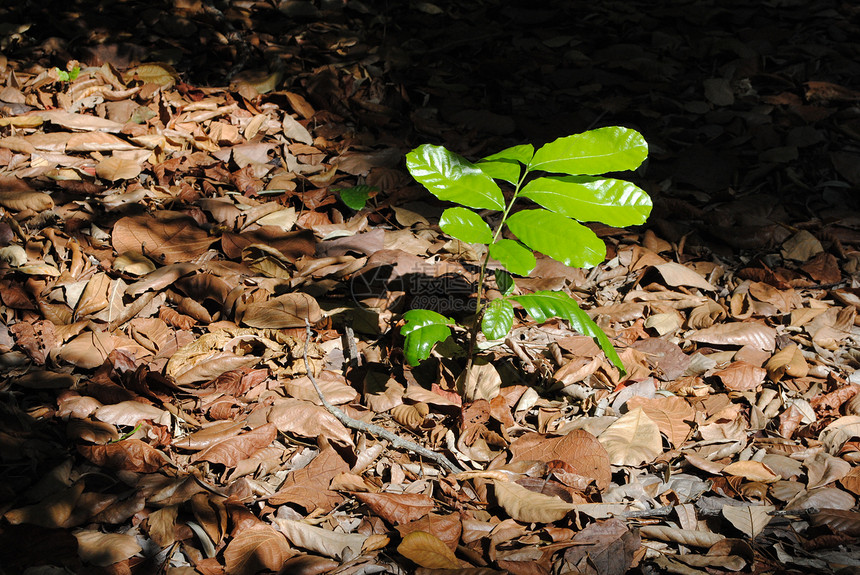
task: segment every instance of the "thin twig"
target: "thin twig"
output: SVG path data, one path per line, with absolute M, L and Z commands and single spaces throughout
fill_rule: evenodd
M 428 449 L 414 442 L 405 439 L 379 426 L 354 419 L 332 404 L 326 399 L 311 370 L 308 358 L 308 348 L 312 335 L 310 323 L 306 319 L 306 339 L 304 349 L 304 362 L 308 376 L 325 408 L 342 423 L 349 428 L 383 438 L 389 441 L 395 449 L 403 449 L 435 462 L 454 474 L 464 471 L 443 455 Z

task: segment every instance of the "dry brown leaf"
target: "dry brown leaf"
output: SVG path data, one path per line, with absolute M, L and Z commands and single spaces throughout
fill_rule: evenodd
M 663 452 L 661 435 L 657 424 L 647 416 L 642 408 L 635 408 L 614 422 L 598 436 L 598 440 L 606 450 L 613 465 L 625 465 L 634 466 L 650 462 Z
M 771 352 L 775 346 L 776 333 L 774 329 L 759 322 L 734 322 L 736 323 L 719 324 L 693 333 L 686 338 L 692 341 L 718 345 L 726 345 L 741 346 L 748 345 Z
M 738 461 L 725 466 L 722 471 L 725 474 L 741 477 L 750 481 L 765 483 L 772 483 L 780 479 L 780 476 L 766 465 L 760 462 L 751 460 L 745 461 Z
M 128 559 L 142 550 L 135 537 L 126 534 L 114 533 L 104 533 L 92 530 L 83 530 L 73 533 L 78 543 L 78 554 L 84 562 L 103 567 Z
M 779 351 L 772 356 L 765 365 L 768 375 L 773 382 L 779 382 L 784 376 L 793 377 L 806 377 L 809 371 L 809 366 L 804 357 L 801 351 L 796 344 L 792 343 Z
M 287 538 L 294 546 L 345 562 L 359 555 L 368 536 L 357 533 L 337 533 L 333 531 L 309 525 L 303 522 L 276 518 L 273 521 L 281 532 L 285 534 Z
M 802 462 L 807 469 L 808 484 L 806 488 L 811 490 L 816 488 L 823 487 L 835 481 L 842 480 L 852 469 L 852 465 L 843 459 L 824 453 L 818 453 Z
M 142 402 L 130 400 L 100 407 L 95 414 L 95 418 L 101 421 L 116 425 L 134 426 L 143 420 L 152 420 L 161 424 L 169 424 L 170 420 L 170 414 L 166 411 Z
M 414 531 L 405 536 L 396 550 L 403 556 L 426 569 L 453 569 L 460 570 L 461 565 L 452 551 L 445 544 L 432 534 L 421 531 Z
M 138 439 L 126 439 L 119 442 L 106 445 L 80 445 L 76 448 L 85 457 L 97 465 L 109 468 L 146 473 L 152 473 L 162 468 L 166 463 L 165 456 L 149 445 Z
M 349 466 L 337 453 L 333 448 L 329 447 L 320 452 L 313 461 L 305 467 L 289 474 L 284 482 L 276 493 L 268 498 L 271 505 L 281 505 L 285 503 L 294 503 L 301 506 L 310 511 L 316 509 L 327 511 L 339 504 L 343 499 L 338 493 L 329 490 L 329 486 L 334 477 L 349 470 Z
M 429 514 L 435 507 L 435 502 L 428 496 L 423 494 L 401 493 L 356 493 L 355 497 L 370 509 L 374 514 L 378 515 L 393 525 L 401 525 L 416 520 Z
M 66 433 L 68 437 L 85 441 L 97 444 L 106 444 L 119 439 L 119 434 L 116 428 L 112 425 L 108 423 L 86 420 L 88 419 L 71 419 L 66 426 Z
M 860 512 L 850 510 L 824 509 L 810 516 L 812 524 L 816 526 L 827 526 L 833 533 L 846 535 L 850 537 L 856 537 L 860 536 Z
M 54 208 L 54 203 L 52 197 L 47 193 L 32 191 L 6 191 L 4 190 L 0 192 L 0 206 L 15 212 L 27 210 L 31 210 L 35 212 L 40 212 Z
M 113 182 L 121 180 L 129 180 L 137 178 L 140 174 L 142 170 L 140 163 L 132 159 L 115 156 L 111 156 L 102 159 L 96 166 L 96 174 L 99 178 Z
M 147 517 L 148 533 L 154 542 L 163 548 L 172 544 L 175 540 L 175 533 L 176 521 L 179 509 L 179 505 L 169 505 L 153 512 Z
M 510 517 L 518 521 L 529 523 L 549 523 L 560 520 L 577 507 L 575 504 L 567 503 L 558 497 L 546 495 L 532 491 L 513 482 L 495 481 L 495 494 L 498 503 Z
M 88 369 L 95 368 L 103 364 L 114 347 L 114 340 L 108 333 L 100 331 L 96 332 L 88 331 L 79 335 L 64 345 L 57 352 L 57 357 L 81 368 Z
M 114 226 L 111 238 L 114 249 L 120 254 L 128 252 L 144 255 L 162 264 L 171 264 L 179 262 L 190 262 L 208 250 L 210 245 L 217 239 L 198 227 L 195 221 L 186 215 L 169 212 L 158 212 L 158 218 L 146 214 L 121 218 Z
M 325 408 L 303 400 L 286 398 L 278 401 L 272 408 L 268 416 L 268 421 L 276 426 L 279 431 L 286 433 L 294 433 L 303 437 L 315 438 L 321 436 L 349 445 L 353 445 L 352 434 L 340 421 Z
M 313 325 L 323 317 L 319 305 L 313 297 L 304 293 L 297 292 L 282 295 L 263 302 L 249 304 L 244 308 L 241 318 L 242 323 L 252 327 L 278 329 L 301 327 L 308 321 Z
M 422 531 L 432 534 L 448 546 L 452 551 L 456 551 L 463 531 L 463 521 L 459 513 L 453 513 L 442 516 L 435 513 L 430 513 L 417 520 L 407 523 L 396 525 L 396 528 L 399 533 L 403 537 L 415 531 Z
M 224 559 L 227 572 L 233 575 L 254 575 L 263 570 L 278 571 L 286 560 L 298 553 L 291 548 L 283 534 L 266 525 L 256 525 L 252 528 L 239 532 L 229 543 L 224 551 Z
M 648 525 L 644 525 L 640 527 L 640 536 L 644 538 L 677 543 L 693 547 L 699 547 L 708 548 L 725 539 L 725 536 L 707 531 L 681 529 L 666 526 Z
M 716 288 L 707 281 L 700 275 L 691 269 L 681 264 L 673 262 L 669 262 L 658 265 L 653 268 L 658 271 L 668 285 L 675 287 L 681 286 L 694 287 L 707 291 L 716 291 Z
M 738 506 L 730 505 L 724 505 L 721 511 L 722 515 L 736 528 L 754 540 L 773 518 L 768 514 L 776 509 L 771 505 L 742 505 Z
M 767 373 L 765 369 L 750 364 L 742 361 L 735 361 L 728 367 L 715 373 L 727 389 L 735 391 L 746 391 L 755 390 L 763 384 Z
M 695 417 L 695 410 L 685 398 L 670 396 L 651 399 L 640 397 L 634 397 L 626 402 L 628 409 L 642 408 L 646 415 L 657 424 L 660 432 L 664 434 L 673 446 L 678 447 L 689 437 L 693 426 L 687 421 L 693 421 Z
M 25 523 L 37 525 L 51 529 L 64 527 L 82 494 L 84 489 L 84 482 L 80 481 L 70 487 L 55 492 L 39 503 L 5 512 L 4 517 L 10 524 L 15 525 Z
M 271 444 L 277 436 L 277 428 L 271 424 L 267 424 L 243 434 L 225 439 L 195 454 L 191 460 L 196 461 L 202 460 L 224 465 L 229 468 L 234 467 L 240 461 L 248 458 L 257 451 Z
M 558 460 L 570 465 L 575 473 L 594 480 L 599 490 L 605 489 L 609 485 L 611 478 L 610 460 L 606 450 L 594 435 L 583 430 L 577 430 L 560 437 L 549 437 L 536 433 L 526 433 L 511 444 L 510 449 L 512 456 L 511 464 L 520 461 L 542 461 L 546 462 Z
M 238 435 L 245 423 L 241 421 L 223 421 L 212 424 L 201 430 L 174 440 L 173 445 L 178 448 L 196 451 L 205 449 L 231 437 Z

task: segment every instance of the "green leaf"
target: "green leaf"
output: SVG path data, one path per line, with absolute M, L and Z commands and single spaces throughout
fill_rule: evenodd
M 497 153 L 483 158 L 484 161 L 507 160 L 515 161 L 528 166 L 534 155 L 534 148 L 532 144 L 524 144 L 510 147 Z
M 508 239 L 501 239 L 490 246 L 489 250 L 490 256 L 498 261 L 510 272 L 522 276 L 528 276 L 537 263 L 533 252 L 516 241 Z
M 481 326 L 482 331 L 488 340 L 496 340 L 504 338 L 510 331 L 513 325 L 514 313 L 512 304 L 505 298 L 498 298 L 489 302 L 484 311 Z
M 511 215 L 506 222 L 510 230 L 527 246 L 569 266 L 576 267 L 590 267 L 600 264 L 605 259 L 606 249 L 604 242 L 595 235 L 593 231 L 568 217 L 542 209 L 524 210 Z
M 462 157 L 449 151 L 443 147 L 425 144 L 416 148 L 407 154 L 407 166 L 413 177 L 439 199 L 456 202 L 466 206 L 478 209 L 491 208 L 489 209 L 504 210 L 504 198 L 500 188 L 491 177 Z
M 368 199 L 374 196 L 380 191 L 378 187 L 366 185 L 360 185 L 350 188 L 331 188 L 332 191 L 339 193 L 342 201 L 350 208 L 357 211 L 364 208 Z
M 518 183 L 522 175 L 522 166 L 527 165 L 532 159 L 534 155 L 534 147 L 530 144 L 526 144 L 511 147 L 485 158 L 476 165 L 485 173 L 491 177 L 496 179 L 500 179 L 515 185 Z
M 423 360 L 429 357 L 434 345 L 447 339 L 452 334 L 448 325 L 455 321 L 430 310 L 417 309 L 408 311 L 402 315 L 406 322 L 401 329 L 401 334 L 405 336 L 404 350 L 408 363 L 413 366 L 417 365 Z
M 552 211 L 582 221 L 598 221 L 613 226 L 621 227 L 641 224 L 647 219 L 652 207 L 652 202 L 648 194 L 630 182 L 616 179 L 599 179 L 586 176 L 555 176 L 538 178 L 527 183 L 518 195 L 527 198 Z
M 496 269 L 494 272 L 497 286 L 499 290 L 503 295 L 507 296 L 512 294 L 515 286 L 512 276 L 507 272 L 501 269 Z
M 491 242 L 493 237 L 491 229 L 485 221 L 476 213 L 466 208 L 458 207 L 446 209 L 441 216 L 439 224 L 442 230 L 449 235 L 466 243 L 480 243 L 487 244 Z
M 641 134 L 633 130 L 616 126 L 598 129 L 558 139 L 538 149 L 528 167 L 529 171 L 542 171 L 575 175 L 595 175 L 610 172 L 630 170 L 637 168 L 647 156 L 648 146 Z
M 521 176 L 522 170 L 522 165 L 517 162 L 509 160 L 500 160 L 496 161 L 482 161 L 476 164 L 479 169 L 487 175 L 495 179 L 499 179 L 510 183 L 516 185 Z
M 572 328 L 595 339 L 610 361 L 623 372 L 624 367 L 617 353 L 605 333 L 578 305 L 574 299 L 564 292 L 539 291 L 529 295 L 515 296 L 511 297 L 523 306 L 528 314 L 538 322 L 544 322 L 551 317 L 557 317 L 567 320 Z

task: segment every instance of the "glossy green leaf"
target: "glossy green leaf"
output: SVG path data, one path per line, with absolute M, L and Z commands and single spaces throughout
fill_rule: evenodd
M 481 326 L 482 331 L 488 340 L 496 340 L 504 338 L 510 331 L 513 325 L 514 315 L 513 305 L 506 298 L 498 298 L 489 302 L 484 311 Z
M 506 222 L 508 227 L 525 245 L 571 267 L 592 267 L 604 261 L 606 253 L 605 243 L 587 227 L 565 216 L 542 209 L 524 210 L 511 215 Z
M 445 210 L 441 216 L 439 224 L 441 229 L 447 234 L 466 243 L 478 243 L 489 244 L 492 240 L 493 235 L 491 230 L 487 223 L 476 213 L 466 208 L 458 207 L 453 207 Z
M 538 322 L 544 322 L 551 317 L 559 317 L 568 321 L 571 327 L 583 334 L 594 338 L 607 357 L 615 366 L 624 371 L 623 365 L 617 353 L 605 333 L 578 305 L 576 301 L 564 292 L 540 291 L 529 295 L 513 296 L 512 298 L 523 306 L 528 314 Z
M 528 168 L 530 172 L 536 170 L 574 175 L 596 175 L 610 172 L 632 170 L 638 167 L 647 156 L 648 146 L 641 134 L 633 130 L 617 126 L 598 129 L 558 139 L 539 148 Z
M 486 208 L 500 210 L 504 210 L 504 197 L 499 187 L 492 178 L 462 157 L 449 151 L 443 147 L 426 144 L 416 148 L 407 154 L 407 166 L 412 176 L 438 198 L 478 209 Z
M 417 309 L 408 311 L 402 315 L 406 322 L 401 329 L 401 334 L 405 336 L 404 350 L 408 363 L 413 366 L 417 365 L 429 356 L 434 345 L 445 340 L 452 334 L 448 325 L 456 322 L 432 310 Z
M 518 162 L 510 160 L 499 160 L 495 161 L 482 161 L 476 164 L 479 169 L 492 178 L 502 180 L 510 183 L 516 185 L 522 174 L 523 166 Z
M 489 250 L 490 256 L 502 264 L 509 272 L 522 276 L 528 276 L 534 268 L 536 264 L 536 260 L 533 252 L 516 241 L 508 239 L 501 239 L 490 246 Z
M 519 194 L 554 212 L 582 221 L 599 221 L 608 225 L 620 227 L 643 224 L 652 209 L 652 199 L 642 189 L 627 181 L 615 179 L 599 179 L 586 176 L 540 177 L 527 183 Z
M 530 163 L 534 155 L 534 148 L 532 144 L 524 144 L 510 147 L 499 152 L 483 158 L 484 161 L 507 160 L 512 160 L 527 165 Z
M 339 193 L 342 201 L 350 208 L 357 211 L 363 209 L 366 205 L 367 200 L 377 194 L 379 189 L 374 186 L 364 185 L 361 185 L 350 188 L 331 188 L 332 191 Z
M 494 272 L 496 283 L 499 290 L 505 296 L 512 294 L 515 286 L 512 276 L 504 270 L 500 269 L 496 269 Z

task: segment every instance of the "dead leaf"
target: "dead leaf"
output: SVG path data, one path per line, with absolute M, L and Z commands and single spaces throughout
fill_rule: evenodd
M 642 408 L 635 408 L 614 422 L 598 436 L 598 440 L 606 450 L 613 465 L 626 465 L 635 466 L 653 461 L 662 451 L 662 440 L 658 426 L 645 413 Z
M 132 535 L 116 533 L 104 533 L 93 530 L 82 530 L 73 533 L 78 543 L 78 554 L 84 562 L 103 567 L 128 559 L 143 550 Z
M 224 551 L 225 567 L 230 574 L 243 575 L 253 575 L 263 570 L 275 571 L 279 570 L 286 560 L 298 553 L 291 549 L 283 534 L 266 525 L 258 525 L 253 528 L 238 533 L 229 543 Z
M 568 503 L 557 497 L 534 492 L 513 482 L 494 481 L 496 498 L 499 504 L 512 519 L 528 523 L 550 523 L 561 519 L 578 506 Z
M 400 554 L 422 567 L 429 569 L 453 569 L 460 570 L 461 566 L 453 552 L 442 542 L 432 534 L 421 531 L 414 531 L 405 536 L 397 549 Z

